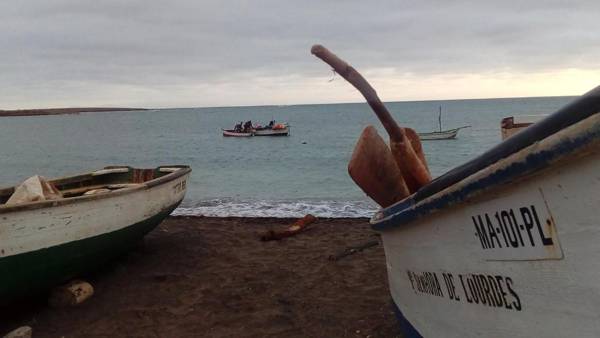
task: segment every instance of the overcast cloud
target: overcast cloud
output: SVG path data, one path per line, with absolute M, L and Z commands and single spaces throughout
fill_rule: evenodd
M 473 1 L 256 1 L 141 1 L 26 0 L 0 2 L 0 109 L 41 107 L 100 106 L 178 107 L 359 101 L 360 97 L 340 79 L 328 83 L 331 74 L 323 63 L 310 55 L 310 45 L 321 42 L 368 76 L 385 100 L 434 99 L 543 94 L 554 95 L 578 94 L 586 86 L 599 84 L 600 56 L 600 1 L 502 1 L 497 3 Z M 555 81 L 563 86 L 547 85 Z

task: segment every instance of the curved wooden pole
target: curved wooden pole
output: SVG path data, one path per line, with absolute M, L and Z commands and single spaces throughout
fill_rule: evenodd
M 412 129 L 408 132 L 403 128 L 398 125 L 382 102 L 373 88 L 360 73 L 347 63 L 334 54 L 322 45 L 314 45 L 311 49 L 311 53 L 316 56 L 329 65 L 339 74 L 357 89 L 364 97 L 379 119 L 386 130 L 390 138 L 390 147 L 396 163 L 402 174 L 411 193 L 414 192 L 432 180 L 427 166 L 418 135 Z
M 357 72 L 354 68 L 334 54 L 322 45 L 314 45 L 311 49 L 311 53 L 329 65 L 340 75 L 356 88 L 364 97 L 376 114 L 392 140 L 401 141 L 404 137 L 404 131 L 396 122 L 379 98 L 376 92 L 361 74 Z

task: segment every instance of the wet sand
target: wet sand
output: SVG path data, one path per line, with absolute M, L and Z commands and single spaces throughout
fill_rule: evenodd
M 399 336 L 387 285 L 383 248 L 380 244 L 336 261 L 327 258 L 348 249 L 377 239 L 366 219 L 321 219 L 305 232 L 279 241 L 261 242 L 258 237 L 266 230 L 282 228 L 292 223 L 293 219 L 172 217 L 164 222 L 130 253 L 87 278 L 95 287 L 95 296 L 77 307 L 61 309 L 49 308 L 41 297 L 35 302 L 21 305 L 20 309 L 1 314 L 0 336 L 21 325 L 33 326 L 34 337 L 124 336 L 137 337 L 393 337 Z

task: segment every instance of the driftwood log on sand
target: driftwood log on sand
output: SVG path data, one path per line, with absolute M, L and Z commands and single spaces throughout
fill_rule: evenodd
M 363 76 L 351 66 L 324 47 L 320 45 L 314 45 L 310 52 L 319 58 L 329 65 L 341 76 L 354 86 L 364 97 L 379 119 L 389 135 L 390 141 L 390 147 L 394 158 L 411 193 L 417 190 L 431 180 L 431 176 L 427 167 L 418 135 L 412 130 L 401 128 L 392 117 L 388 110 L 379 98 L 376 92 Z M 355 172 L 357 176 L 363 175 L 370 176 L 368 172 L 361 173 Z
M 54 307 L 64 307 L 77 305 L 82 303 L 92 296 L 94 292 L 92 285 L 84 281 L 78 280 L 74 280 L 66 284 L 55 288 L 52 292 L 49 299 L 49 304 Z
M 307 226 L 315 222 L 317 219 L 316 217 L 310 214 L 308 214 L 297 221 L 286 229 L 281 231 L 270 230 L 261 236 L 261 240 L 264 241 L 279 240 L 288 237 L 293 236 L 306 230 L 307 230 Z

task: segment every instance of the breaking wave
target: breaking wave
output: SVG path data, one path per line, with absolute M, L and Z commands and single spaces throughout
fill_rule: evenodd
M 268 201 L 264 200 L 254 201 L 249 201 L 229 199 L 215 199 L 211 200 L 201 201 L 194 204 L 185 204 L 175 210 L 171 215 L 180 216 L 234 217 L 276 217 L 274 218 L 301 217 L 309 213 L 318 217 L 335 218 L 361 218 L 365 217 L 370 218 L 378 209 L 376 205 L 365 201 L 326 201 L 322 200 L 318 201 Z

